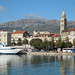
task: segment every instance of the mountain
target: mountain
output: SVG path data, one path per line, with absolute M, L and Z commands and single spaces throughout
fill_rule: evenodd
M 16 21 L 11 21 L 4 23 L 0 24 L 0 30 L 6 30 L 11 31 L 15 30 L 20 31 L 24 31 L 22 30 L 29 31 L 31 34 L 34 30 L 41 31 L 49 31 L 57 33 L 59 33 L 60 25 L 60 21 L 58 20 L 53 19 L 55 20 L 45 20 L 31 19 L 21 19 Z M 74 27 L 75 29 L 75 21 L 68 21 L 67 24 L 67 28 L 69 29 Z

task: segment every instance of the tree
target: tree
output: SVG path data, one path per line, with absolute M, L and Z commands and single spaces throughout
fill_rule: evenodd
M 68 47 L 72 47 L 72 43 L 70 41 L 69 43 L 69 38 L 67 36 L 66 38 L 65 42 L 66 40 L 65 46 Z
M 68 45 L 69 48 L 73 46 L 71 42 L 69 42 Z
M 57 42 L 56 41 L 56 46 L 57 48 L 61 48 L 62 44 L 61 38 L 60 36 Z
M 67 44 L 65 42 L 61 42 L 62 49 L 63 48 L 67 47 L 66 46 L 65 44 Z
M 73 40 L 73 45 L 75 48 L 75 37 Z
M 34 47 L 35 48 L 39 48 L 40 47 L 40 43 L 43 41 L 40 39 L 33 39 L 30 41 L 30 45 Z
M 48 49 L 49 43 L 47 39 L 45 37 L 45 40 L 43 42 L 42 41 L 40 45 L 43 49 L 47 50 Z
M 23 44 L 28 44 L 28 40 L 26 39 L 24 39 L 23 42 Z
M 65 42 L 66 40 L 65 46 L 68 47 L 72 47 L 72 43 L 70 41 L 69 43 L 69 38 L 67 36 L 66 38 Z
M 68 42 L 69 42 L 69 38 L 67 36 L 65 41 Z
M 23 42 L 24 45 L 25 43 L 25 47 L 26 49 L 26 44 L 28 44 L 28 40 L 26 39 L 24 39 Z
M 20 45 L 22 44 L 22 42 L 21 38 L 19 38 L 17 44 Z
M 54 38 L 52 36 L 50 47 L 53 49 L 55 45 L 54 40 Z
M 65 40 L 66 42 L 66 47 L 70 47 L 68 46 L 69 44 L 69 38 L 67 36 Z
M 16 45 L 15 40 L 16 39 L 13 39 L 12 44 L 12 45 Z

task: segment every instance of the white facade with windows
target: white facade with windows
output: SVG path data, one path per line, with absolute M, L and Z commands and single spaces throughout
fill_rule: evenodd
M 11 45 L 11 33 L 5 30 L 1 30 L 3 31 L 0 31 L 0 43 L 2 43 L 4 45 Z

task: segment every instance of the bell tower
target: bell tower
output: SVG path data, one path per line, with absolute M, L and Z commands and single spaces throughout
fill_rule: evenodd
M 64 10 L 63 8 L 62 17 L 60 21 L 60 36 L 62 31 L 62 30 L 66 30 L 67 28 L 67 22 L 66 15 L 64 11 Z

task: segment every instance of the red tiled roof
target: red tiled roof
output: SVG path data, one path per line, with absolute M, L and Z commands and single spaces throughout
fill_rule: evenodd
M 60 35 L 56 33 L 51 33 L 53 34 L 52 37 L 60 36 Z
M 14 31 L 16 32 L 12 32 L 12 34 L 22 34 L 26 32 L 27 31 Z
M 40 34 L 34 37 L 41 37 L 42 36 L 43 37 L 52 35 L 50 36 L 54 37 L 60 36 L 60 35 L 56 33 L 53 33 L 49 34 Z
M 75 31 L 75 28 L 71 28 L 71 29 L 68 30 L 70 31 Z

